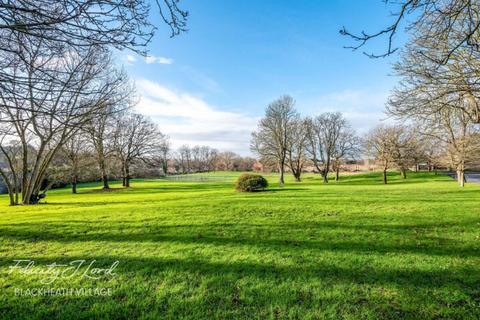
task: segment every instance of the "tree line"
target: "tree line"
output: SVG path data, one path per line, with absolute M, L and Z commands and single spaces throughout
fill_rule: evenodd
M 301 181 L 301 176 L 307 164 L 313 165 L 321 175 L 324 182 L 327 184 L 330 170 L 335 171 L 336 181 L 339 177 L 340 165 L 343 160 L 356 158 L 360 154 L 361 141 L 349 123 L 342 114 L 338 112 L 332 113 L 328 112 L 314 117 L 301 117 L 295 107 L 295 100 L 291 97 L 286 95 L 277 99 L 268 105 L 264 117 L 260 120 L 257 130 L 252 133 L 251 150 L 258 155 L 263 163 L 276 164 L 280 175 L 279 182 L 282 186 L 284 182 L 285 169 L 289 169 L 296 181 Z
M 252 171 L 257 160 L 249 156 L 243 157 L 233 152 L 229 151 L 220 152 L 216 149 L 208 146 L 200 146 L 198 145 L 191 147 L 187 145 L 183 145 L 171 154 L 171 168 L 174 173 L 180 173 L 185 174 L 192 173 L 218 171 Z
M 152 152 L 162 143 L 163 136 L 148 119 L 131 113 L 133 88 L 125 72 L 114 65 L 111 49 L 129 50 L 146 55 L 146 46 L 151 40 L 156 27 L 149 19 L 151 7 L 146 0 L 125 1 L 121 0 L 69 0 L 63 1 L 27 0 L 22 1 L 0 1 L 0 175 L 7 186 L 10 204 L 35 204 L 49 187 L 45 186 L 46 176 L 54 176 L 53 163 L 63 163 L 59 159 L 63 154 L 71 160 L 71 175 L 75 177 L 77 164 L 76 154 L 82 139 L 86 139 L 94 154 L 103 178 L 105 189 L 109 187 L 104 170 L 106 155 L 110 152 L 114 152 L 123 170 L 124 184 L 128 185 L 130 164 L 136 159 Z M 171 29 L 172 36 L 185 31 L 188 13 L 180 8 L 177 0 L 156 1 L 156 6 L 164 23 Z M 104 145 L 103 138 L 108 135 L 115 135 L 112 145 Z M 106 132 L 107 128 L 115 128 L 115 132 Z M 137 141 L 145 142 L 139 148 Z M 146 140 L 146 136 L 156 138 Z
M 400 50 L 400 56 L 394 67 L 395 74 L 400 77 L 400 81 L 392 92 L 387 105 L 387 114 L 400 121 L 410 123 L 421 136 L 428 137 L 436 147 L 437 153 L 443 154 L 444 162 L 455 171 L 459 183 L 462 187 L 465 182 L 465 169 L 480 159 L 480 85 L 479 81 L 480 53 L 480 26 L 479 1 L 453 0 L 420 0 L 416 1 L 402 0 L 395 3 L 389 2 L 387 4 L 395 7 L 392 14 L 393 22 L 380 31 L 371 33 L 363 31 L 359 34 L 350 32 L 343 28 L 341 33 L 352 38 L 357 43 L 350 48 L 357 50 L 375 38 L 387 37 L 387 49 L 382 53 L 366 53 L 371 57 L 382 57 L 391 55 L 398 50 L 394 43 L 394 35 L 403 28 L 409 38 L 404 47 Z M 372 136 L 378 136 L 383 131 L 385 135 L 396 137 L 406 136 L 396 128 L 389 129 L 379 128 Z M 389 149 L 385 146 L 377 142 L 377 149 Z
M 291 172 L 296 181 L 300 182 L 302 173 L 308 165 L 321 175 L 323 182 L 328 183 L 330 171 L 334 172 L 337 181 L 341 167 L 348 161 L 361 159 L 372 160 L 381 171 L 383 183 L 387 183 L 387 170 L 397 169 L 405 180 L 409 170 L 418 171 L 420 165 L 424 165 L 429 172 L 440 167 L 456 170 L 459 183 L 462 187 L 465 182 L 465 168 L 479 160 L 480 144 L 480 135 L 477 127 L 472 124 L 467 116 L 459 111 L 445 110 L 420 122 L 420 121 L 379 125 L 360 137 L 355 133 L 350 124 L 340 112 L 326 112 L 313 117 L 303 117 L 296 111 L 294 98 L 288 96 L 282 96 L 268 105 L 263 118 L 259 121 L 257 130 L 252 133 L 251 150 L 259 156 L 262 163 L 271 164 L 278 168 L 280 185 L 284 184 L 285 170 Z M 400 105 L 404 106 L 407 100 L 403 97 Z M 393 96 L 389 105 L 394 108 Z

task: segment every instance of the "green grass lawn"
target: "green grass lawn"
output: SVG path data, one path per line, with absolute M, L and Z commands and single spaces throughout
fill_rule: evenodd
M 155 180 L 133 181 L 131 189 L 105 193 L 91 191 L 97 184 L 83 185 L 77 195 L 70 194 L 68 189 L 50 191 L 44 205 L 7 207 L 7 196 L 0 196 L 0 319 L 87 319 L 287 319 L 480 319 L 480 185 L 468 184 L 463 190 L 450 178 L 426 173 L 412 174 L 405 181 L 392 172 L 389 185 L 382 185 L 380 174 L 345 175 L 339 183 L 321 184 L 319 176 L 307 175 L 301 184 L 288 180 L 284 188 L 276 187 L 276 176 L 268 176 L 272 187 L 266 192 L 247 194 L 234 192 L 234 173 L 225 181 L 195 182 Z M 71 278 L 61 277 L 51 284 L 44 284 L 45 276 L 9 271 L 14 259 L 31 259 L 37 267 L 83 259 L 105 268 L 118 259 L 119 263 L 112 276 L 90 279 L 75 274 Z M 66 295 L 20 296 L 15 292 L 32 288 L 111 288 L 111 296 Z

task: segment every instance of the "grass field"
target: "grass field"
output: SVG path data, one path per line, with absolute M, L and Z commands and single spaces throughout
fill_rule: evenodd
M 247 194 L 235 192 L 233 187 L 234 173 L 225 181 L 198 182 L 153 180 L 149 181 L 133 181 L 131 189 L 105 193 L 91 191 L 97 184 L 82 185 L 78 195 L 71 195 L 67 189 L 50 191 L 45 205 L 8 207 L 6 196 L 0 196 L 0 319 L 137 319 L 400 319 L 480 319 L 480 185 L 468 184 L 463 190 L 448 177 L 424 173 L 412 174 L 405 181 L 392 172 L 390 185 L 382 185 L 378 174 L 364 174 L 345 177 L 338 183 L 322 184 L 318 176 L 307 175 L 301 184 L 289 180 L 284 188 L 275 187 L 276 176 L 268 176 L 273 186 L 266 192 Z M 51 284 L 45 284 L 45 275 L 22 273 L 18 270 L 9 271 L 14 259 L 32 259 L 37 267 L 77 260 L 96 261 L 94 265 L 106 268 L 118 259 L 115 275 L 92 279 L 73 274 L 70 278 L 60 277 Z M 111 296 L 78 296 L 73 295 L 21 296 L 18 292 L 33 288 L 111 288 Z

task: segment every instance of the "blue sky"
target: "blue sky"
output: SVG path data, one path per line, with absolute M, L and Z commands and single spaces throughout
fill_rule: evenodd
M 249 143 L 250 133 L 269 102 L 281 95 L 288 94 L 296 98 L 296 107 L 303 115 L 313 115 L 326 111 L 342 111 L 360 134 L 386 117 L 383 115 L 384 103 L 395 82 L 395 77 L 389 76 L 394 57 L 383 59 L 370 59 L 359 52 L 353 52 L 342 47 L 352 44 L 351 40 L 340 35 L 338 31 L 343 25 L 353 31 L 369 30 L 376 31 L 388 24 L 391 19 L 389 14 L 392 9 L 379 0 L 298 1 L 250 0 L 182 1 L 182 7 L 189 10 L 188 32 L 171 39 L 166 28 L 158 22 L 159 30 L 149 47 L 150 57 L 146 59 L 128 52 L 120 52 L 120 59 L 131 76 L 136 82 L 141 99 L 137 109 L 153 118 L 164 132 L 170 135 L 174 146 L 200 144 L 213 146 L 221 150 L 231 150 L 245 155 L 249 153 Z M 386 47 L 386 41 L 374 41 L 365 50 L 380 52 Z M 398 44 L 404 39 L 400 34 Z M 159 19 L 154 13 L 152 19 Z

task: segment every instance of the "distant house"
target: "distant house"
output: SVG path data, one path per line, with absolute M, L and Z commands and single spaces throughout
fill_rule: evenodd
M 264 168 L 263 164 L 260 161 L 256 160 L 252 167 L 252 170 L 256 172 L 263 172 Z

